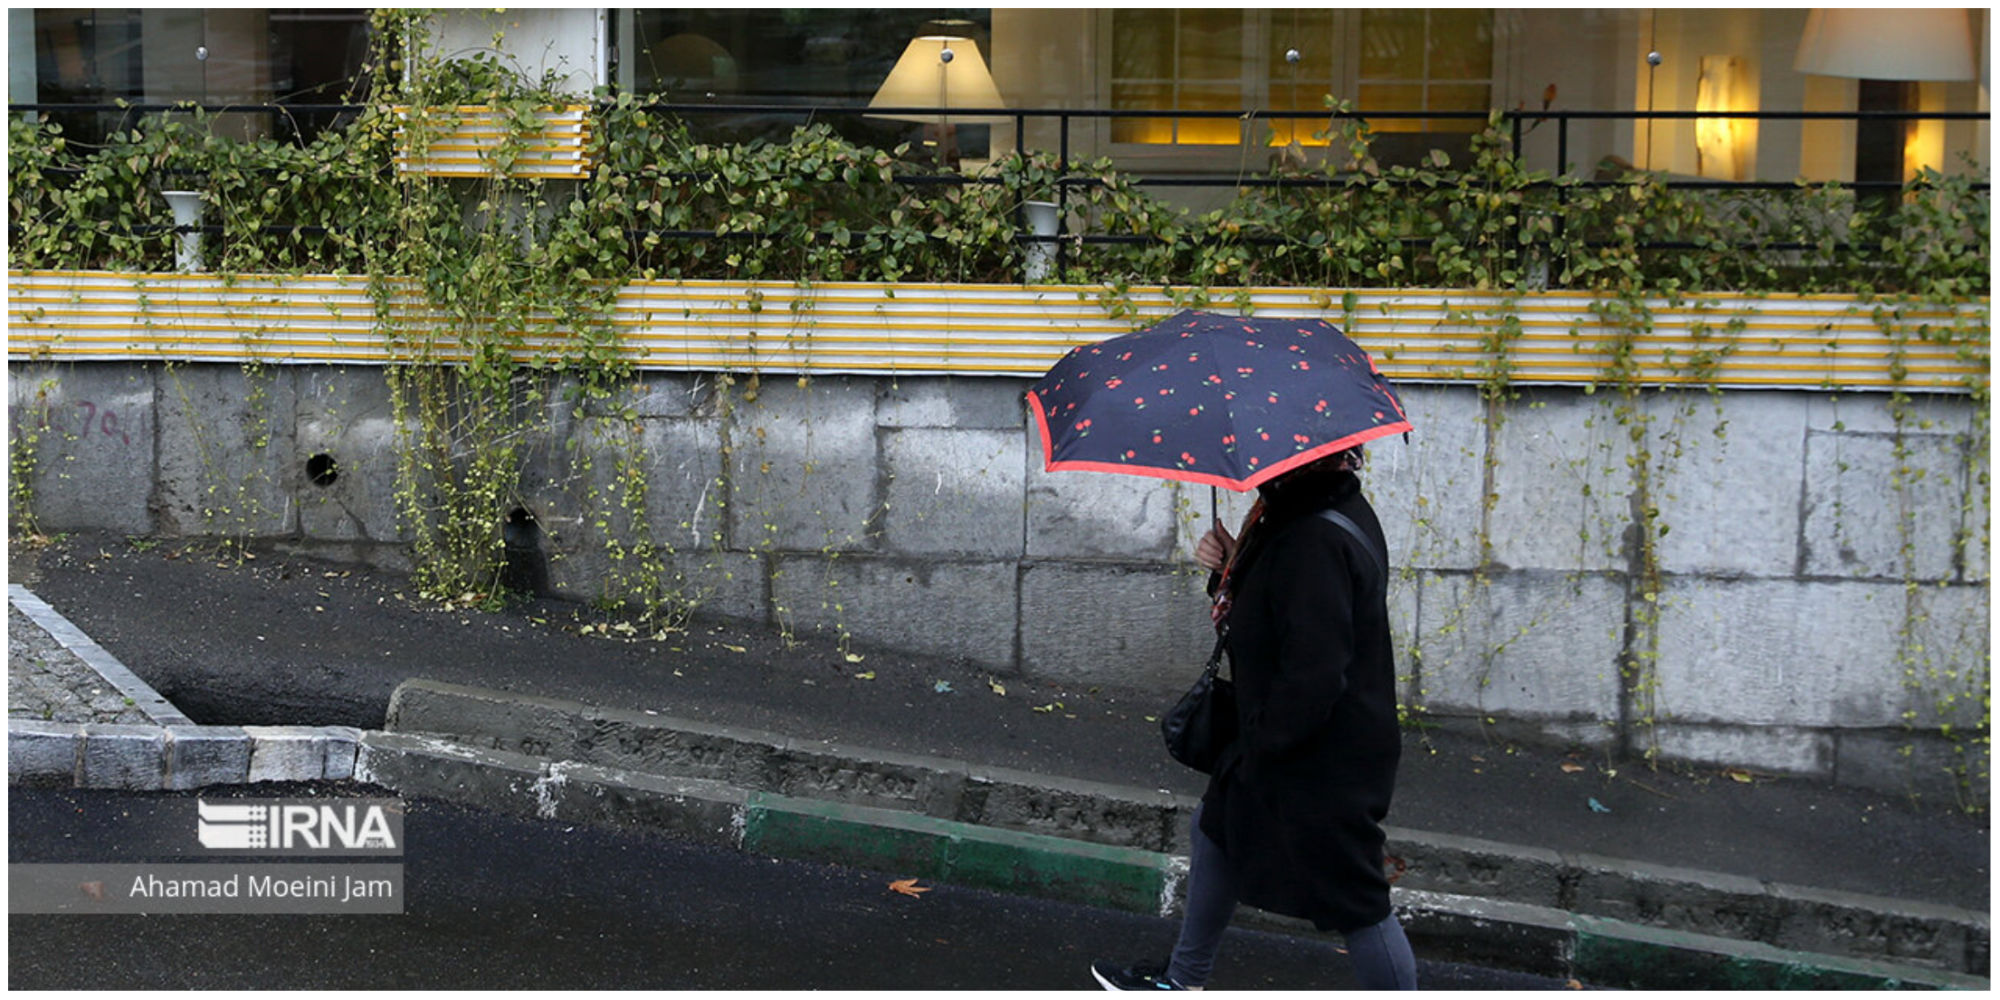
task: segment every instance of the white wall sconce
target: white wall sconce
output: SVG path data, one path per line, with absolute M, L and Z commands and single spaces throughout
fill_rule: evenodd
M 1754 120 L 1704 117 L 1695 120 L 1697 171 L 1701 177 L 1738 182 L 1745 179 L 1755 140 Z M 1744 59 L 1735 56 L 1711 55 L 1700 58 L 1696 103 L 1697 112 L 1728 112 L 1749 110 L 1750 89 Z

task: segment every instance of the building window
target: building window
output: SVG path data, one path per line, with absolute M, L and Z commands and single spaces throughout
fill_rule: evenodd
M 1486 111 L 1491 107 L 1494 82 L 1494 16 L 1492 10 L 1295 8 L 1259 10 L 1114 10 L 1110 16 L 1110 107 L 1120 109 L 1321 111 L 1326 95 L 1352 100 L 1359 111 Z M 1136 117 L 1113 120 L 1112 141 L 1138 144 L 1233 145 L 1242 140 L 1237 120 Z M 1376 132 L 1435 138 L 1451 146 L 1484 126 L 1480 119 L 1432 120 L 1405 118 L 1370 122 Z M 1313 138 L 1323 120 L 1272 120 L 1259 140 L 1272 145 L 1324 143 Z
M 1240 110 L 1246 106 L 1245 12 L 1234 9 L 1114 10 L 1111 16 L 1111 108 L 1116 109 L 1158 110 Z M 1155 144 L 1236 145 L 1240 140 L 1239 123 L 1233 118 L 1146 117 L 1112 119 L 1113 142 Z
M 1483 112 L 1491 107 L 1493 76 L 1493 19 L 1491 10 L 1451 9 L 1395 9 L 1360 11 L 1356 110 Z M 1477 119 L 1386 119 L 1371 124 L 1378 132 L 1478 132 L 1485 124 Z
M 351 98 L 369 45 L 368 11 L 361 9 L 195 9 L 37 8 L 30 18 L 9 17 L 9 32 L 31 31 L 35 58 L 31 67 L 10 68 L 10 101 L 22 103 L 107 105 L 117 102 L 155 104 L 191 101 L 212 104 L 339 104 Z M 306 138 L 335 121 L 330 115 L 240 115 L 233 125 L 241 135 Z M 113 111 L 50 115 L 65 125 L 72 140 L 90 142 L 130 122 L 129 112 Z
M 884 82 L 910 42 L 919 35 L 944 34 L 971 37 L 991 65 L 989 8 L 930 9 L 667 7 L 617 10 L 618 85 L 636 94 L 675 104 L 864 105 Z M 684 119 L 695 134 L 706 141 L 782 140 L 808 117 L 807 113 L 688 114 Z M 917 131 L 918 126 L 850 115 L 816 117 L 854 140 L 889 146 Z M 984 126 L 961 130 L 984 137 Z

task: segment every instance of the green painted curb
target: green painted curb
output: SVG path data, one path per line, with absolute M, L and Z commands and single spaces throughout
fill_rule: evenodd
M 1014 892 L 1158 915 L 1178 883 L 1181 864 L 1169 855 L 1035 834 L 989 828 L 905 812 L 755 792 L 746 803 L 742 848 L 768 856 L 850 865 L 970 887 Z
M 1680 989 L 1783 990 L 1990 989 L 1990 980 L 1962 974 L 1840 956 L 1789 951 L 1758 942 L 1739 941 L 1573 914 L 1572 976 L 1595 986 L 1655 990 Z

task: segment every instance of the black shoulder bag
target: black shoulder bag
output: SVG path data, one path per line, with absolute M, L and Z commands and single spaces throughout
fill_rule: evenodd
M 1198 679 L 1161 720 L 1161 729 L 1168 752 L 1177 762 L 1203 773 L 1212 773 L 1237 737 L 1236 699 L 1233 682 L 1218 675 L 1227 635 L 1226 622 L 1219 634 L 1213 651 Z M 1385 586 L 1387 575 L 1386 559 L 1366 534 L 1349 518 L 1334 509 L 1318 511 L 1320 516 L 1344 529 L 1356 538 L 1370 557 L 1377 571 L 1376 586 Z

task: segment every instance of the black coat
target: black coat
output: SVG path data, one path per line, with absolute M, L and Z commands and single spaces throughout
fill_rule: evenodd
M 1348 516 L 1386 552 L 1379 522 L 1351 472 L 1320 474 L 1284 479 L 1264 489 L 1265 513 L 1240 542 L 1227 644 L 1237 695 L 1241 737 L 1212 778 L 1203 798 L 1202 831 L 1221 847 L 1241 887 L 1240 902 L 1345 932 L 1375 924 L 1391 912 L 1380 824 L 1389 809 L 1400 752 L 1392 645 L 1382 575 L 1353 533 L 1315 514 L 1329 506 Z

